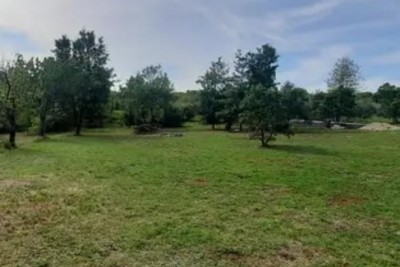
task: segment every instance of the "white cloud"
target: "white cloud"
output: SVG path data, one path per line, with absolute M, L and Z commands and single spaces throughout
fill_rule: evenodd
M 280 54 L 307 52 L 308 57 L 300 59 L 294 67 L 277 75 L 281 81 L 288 79 L 308 88 L 324 88 L 326 76 L 334 61 L 338 57 L 351 52 L 351 45 L 337 46 L 329 43 L 341 43 L 336 37 L 347 31 L 375 25 L 375 20 L 334 28 L 325 29 L 316 27 L 312 30 L 305 30 L 305 26 L 315 25 L 350 1 L 336 0 L 307 1 L 302 6 L 281 8 L 258 10 L 257 15 L 244 15 L 241 10 L 250 4 L 269 4 L 273 0 L 220 0 L 216 1 L 202 0 L 64 0 L 0 0 L 0 29 L 23 33 L 37 45 L 40 55 L 50 54 L 54 39 L 65 33 L 73 38 L 82 27 L 93 30 L 104 37 L 110 53 L 111 60 L 110 64 L 114 67 L 120 79 L 125 79 L 146 65 L 162 63 L 168 72 L 170 68 L 176 70 L 170 75 L 179 90 L 196 88 L 195 81 L 205 70 L 214 59 L 221 55 L 228 61 L 232 59 L 236 49 L 240 48 L 246 51 L 267 42 L 277 47 Z M 0 48 L 0 53 L 9 56 L 16 51 L 14 47 L 3 44 Z M 381 63 L 385 64 L 393 59 L 381 58 Z M 29 55 L 33 55 L 33 51 L 17 51 Z M 354 2 L 365 3 L 359 0 L 350 0 Z
M 362 85 L 362 90 L 365 91 L 372 91 L 372 92 L 376 91 L 379 87 L 385 83 L 389 83 L 395 85 L 400 86 L 400 80 L 392 79 L 387 79 L 380 77 L 371 77 L 363 82 Z
M 400 50 L 385 54 L 378 56 L 374 57 L 368 62 L 372 65 L 400 65 Z
M 330 71 L 334 65 L 335 61 L 340 57 L 349 55 L 352 51 L 351 47 L 343 45 L 333 45 L 333 46 L 322 48 L 319 50 L 317 55 L 307 58 L 302 58 L 292 70 L 285 71 L 278 73 L 278 79 L 281 83 L 288 80 L 294 82 L 299 86 L 307 89 L 312 91 L 325 89 L 326 85 L 325 81 L 327 80 Z

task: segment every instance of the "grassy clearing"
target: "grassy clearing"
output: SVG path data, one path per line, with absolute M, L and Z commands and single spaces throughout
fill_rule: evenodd
M 87 132 L 83 137 L 56 135 L 47 140 L 36 142 L 31 138 L 25 138 L 17 151 L 0 151 L 0 266 L 367 266 L 396 266 L 400 261 L 400 174 L 399 132 L 300 134 L 289 140 L 280 137 L 271 150 L 260 149 L 258 141 L 249 141 L 244 135 L 206 131 L 198 128 L 181 138 L 161 137 L 133 137 L 128 130 L 107 130 Z

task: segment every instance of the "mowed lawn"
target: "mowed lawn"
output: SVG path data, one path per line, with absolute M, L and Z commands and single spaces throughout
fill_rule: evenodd
M 296 266 L 400 266 L 400 132 L 360 133 L 356 132 L 299 134 L 290 139 L 279 137 L 273 149 L 260 149 L 258 140 L 249 140 L 244 134 L 231 134 L 200 129 L 187 131 L 183 137 L 134 137 L 129 130 L 111 130 L 85 131 L 83 137 L 77 137 L 67 134 L 51 136 L 49 140 L 39 141 L 26 137 L 20 138 L 20 148 L 15 151 L 0 150 L 0 266 Z

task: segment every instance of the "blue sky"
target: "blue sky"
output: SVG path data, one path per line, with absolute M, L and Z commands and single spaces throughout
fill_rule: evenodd
M 118 78 L 123 81 L 142 68 L 150 64 L 161 64 L 169 74 L 177 90 L 196 89 L 195 81 L 219 55 L 227 61 L 231 64 L 236 50 L 250 51 L 265 43 L 274 45 L 280 55 L 280 65 L 277 76 L 280 82 L 288 80 L 311 91 L 326 88 L 325 80 L 336 59 L 343 56 L 350 56 L 360 65 L 364 80 L 361 90 L 374 91 L 381 84 L 387 81 L 400 85 L 400 0 L 231 0 L 46 0 L 0 0 L 0 57 L 9 58 L 16 52 L 22 53 L 28 57 L 49 55 L 53 45 L 54 39 L 65 33 L 73 37 L 83 27 L 94 30 L 100 35 L 104 36 L 111 58 L 110 65 L 114 67 Z

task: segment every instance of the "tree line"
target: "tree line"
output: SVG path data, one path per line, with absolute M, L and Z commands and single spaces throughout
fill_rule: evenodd
M 240 50 L 235 54 L 234 69 L 231 73 L 228 65 L 220 58 L 213 62 L 205 74 L 201 76 L 197 82 L 201 86 L 200 97 L 200 111 L 206 123 L 212 125 L 213 130 L 216 124 L 224 123 L 227 131 L 231 130 L 233 125 L 237 125 L 240 132 L 244 125 L 258 133 L 263 147 L 279 133 L 291 136 L 290 122 L 294 120 L 300 120 L 311 123 L 315 120 L 323 121 L 329 129 L 332 123 L 349 122 L 356 120 L 363 120 L 376 116 L 392 119 L 392 123 L 397 123 L 400 116 L 400 87 L 386 83 L 379 87 L 376 93 L 360 91 L 360 83 L 362 79 L 359 66 L 352 59 L 345 57 L 338 59 L 327 79 L 327 90 L 310 93 L 305 89 L 299 87 L 288 81 L 281 85 L 276 82 L 276 73 L 278 66 L 278 56 L 274 47 L 267 44 L 255 50 L 244 54 Z
M 107 124 L 122 126 L 134 126 L 137 133 L 156 131 L 160 127 L 180 127 L 185 122 L 197 119 L 211 125 L 214 130 L 216 124 L 224 124 L 227 131 L 231 131 L 235 126 L 241 131 L 244 127 L 258 133 L 263 147 L 279 132 L 291 136 L 290 120 L 299 119 L 306 121 L 319 120 L 330 122 L 348 121 L 357 118 L 365 119 L 376 115 L 389 118 L 397 123 L 400 116 L 400 88 L 387 83 L 381 86 L 376 93 L 358 91 L 361 77 L 358 65 L 349 58 L 345 57 L 338 60 L 327 80 L 328 90 L 312 93 L 289 82 L 280 85 L 275 81 L 279 58 L 275 48 L 267 44 L 247 53 L 236 52 L 233 72 L 222 58 L 218 58 L 197 81 L 200 89 L 183 92 L 175 92 L 173 83 L 160 65 L 148 66 L 131 77 L 117 90 L 111 90 L 114 84 L 114 70 L 108 66 L 109 55 L 102 37 L 97 37 L 94 32 L 83 29 L 79 33 L 77 38 L 73 39 L 65 35 L 55 40 L 52 56 L 41 59 L 37 58 L 26 59 L 21 55 L 17 55 L 14 60 L 0 63 L 0 131 L 9 133 L 9 139 L 6 145 L 10 148 L 16 148 L 16 132 L 25 131 L 43 136 L 48 132 L 66 131 L 74 129 L 76 135 L 80 135 L 83 126 L 90 127 L 101 127 Z

